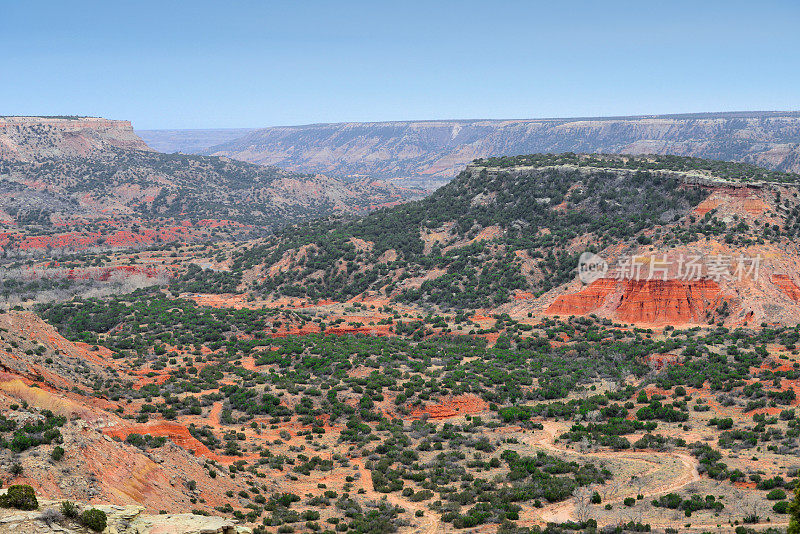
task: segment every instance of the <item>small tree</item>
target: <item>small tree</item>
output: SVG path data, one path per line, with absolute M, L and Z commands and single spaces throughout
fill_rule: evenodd
M 59 461 L 64 458 L 65 450 L 64 448 L 60 446 L 55 446 L 51 454 L 51 458 L 55 461 Z
M 800 534 L 800 485 L 795 490 L 795 498 L 789 506 L 790 518 L 790 522 L 787 530 L 787 534 Z
M 61 504 L 61 513 L 66 517 L 72 519 L 76 519 L 79 515 L 79 510 L 77 505 L 70 501 L 63 501 Z
M 575 503 L 575 512 L 577 520 L 582 523 L 589 519 L 590 513 L 590 505 L 594 491 L 592 487 L 580 486 L 573 491 L 573 496 Z
M 102 532 L 107 527 L 107 517 L 106 513 L 95 508 L 85 510 L 81 516 L 81 522 L 87 527 L 97 532 Z
M 0 496 L 0 506 L 7 508 L 15 508 L 21 510 L 33 510 L 38 509 L 38 502 L 33 488 L 29 485 L 11 485 L 8 489 L 6 494 Z

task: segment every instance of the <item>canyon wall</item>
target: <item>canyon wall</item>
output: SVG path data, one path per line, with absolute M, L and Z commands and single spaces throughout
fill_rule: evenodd
M 89 117 L 0 117 L 0 160 L 31 161 L 43 158 L 85 156 L 111 147 L 150 151 L 146 143 L 135 134 L 130 121 L 117 120 Z
M 433 187 L 447 182 L 475 158 L 545 152 L 580 152 L 673 154 L 745 162 L 777 170 L 800 171 L 800 112 L 744 112 L 735 113 L 599 118 L 514 120 L 455 120 L 324 124 L 274 127 L 255 130 L 235 139 L 211 146 L 220 135 L 218 130 L 207 130 L 207 149 L 198 150 L 204 131 L 192 133 L 141 132 L 146 141 L 157 143 L 160 150 L 169 151 L 185 146 L 187 137 L 192 139 L 191 146 L 200 153 L 226 156 L 260 164 L 272 164 L 295 171 L 316 172 L 340 176 L 398 179 L 412 184 Z

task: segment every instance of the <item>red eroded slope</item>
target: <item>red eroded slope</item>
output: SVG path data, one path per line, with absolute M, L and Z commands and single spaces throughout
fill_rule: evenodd
M 759 193 L 756 189 L 748 187 L 719 187 L 713 189 L 712 194 L 698 205 L 694 210 L 697 214 L 702 216 L 714 209 L 732 209 L 739 213 L 746 213 L 752 216 L 757 217 L 762 215 L 770 209 L 769 205 L 759 197 Z
M 773 284 L 777 285 L 790 298 L 795 301 L 800 301 L 800 289 L 788 275 L 780 274 L 773 274 L 771 279 Z
M 619 280 L 603 277 L 579 292 L 560 296 L 548 308 L 546 313 L 553 315 L 583 315 L 596 311 L 602 307 L 611 293 L 619 291 L 620 297 L 611 305 L 614 318 L 630 323 L 667 324 L 681 324 L 705 322 L 705 314 L 718 303 L 720 289 L 718 284 L 712 280 L 705 279 L 692 281 L 674 280 Z
M 561 295 L 548 307 L 547 313 L 554 315 L 582 315 L 590 312 L 602 306 L 606 298 L 616 288 L 617 280 L 612 278 L 601 278 L 591 283 L 591 284 L 577 293 Z
M 105 434 L 125 440 L 129 434 L 134 433 L 145 435 L 149 434 L 155 437 L 162 436 L 166 437 L 181 447 L 185 449 L 194 451 L 195 454 L 219 461 L 220 456 L 212 452 L 202 443 L 189 433 L 187 428 L 181 424 L 169 422 L 154 422 L 145 424 L 137 425 L 120 428 L 111 428 L 103 430 Z
M 440 403 L 417 408 L 411 412 L 411 418 L 418 419 L 426 415 L 431 419 L 437 420 L 450 418 L 465 414 L 479 413 L 488 410 L 489 406 L 483 399 L 474 395 L 464 395 L 446 398 Z
M 695 323 L 703 321 L 706 312 L 713 308 L 719 294 L 719 285 L 712 280 L 703 279 L 694 281 L 672 280 L 626 280 L 622 298 L 614 314 L 621 320 L 632 323 L 673 324 Z

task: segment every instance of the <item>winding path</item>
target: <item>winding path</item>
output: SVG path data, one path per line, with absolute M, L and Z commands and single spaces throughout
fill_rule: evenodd
M 653 496 L 676 491 L 691 483 L 701 480 L 698 470 L 699 461 L 689 454 L 681 452 L 640 451 L 607 451 L 583 453 L 555 446 L 554 440 L 560 427 L 556 423 L 544 421 L 544 431 L 534 435 L 524 436 L 521 441 L 530 447 L 542 449 L 560 454 L 572 455 L 593 458 L 601 458 L 632 461 L 647 464 L 650 468 L 641 476 L 646 476 L 660 469 L 664 465 L 652 459 L 656 457 L 663 457 L 675 459 L 680 463 L 681 469 L 667 484 L 653 485 L 641 493 L 646 497 Z M 543 521 L 563 522 L 575 519 L 574 515 L 576 503 L 574 497 L 564 501 L 543 507 L 539 512 Z M 616 494 L 614 499 L 623 499 L 629 496 L 637 496 L 638 492 L 632 490 L 627 494 Z

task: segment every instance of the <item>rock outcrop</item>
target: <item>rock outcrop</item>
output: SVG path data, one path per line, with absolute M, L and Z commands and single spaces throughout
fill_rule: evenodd
M 574 315 L 584 315 L 602 310 L 615 319 L 626 323 L 659 325 L 668 324 L 673 325 L 707 323 L 707 316 L 719 303 L 720 286 L 715 281 L 706 279 L 694 280 L 645 280 L 601 278 L 580 291 L 559 296 L 546 310 L 546 314 L 563 316 Z
M 615 313 L 616 317 L 625 322 L 633 323 L 664 324 L 677 325 L 681 324 L 707 322 L 706 313 L 714 309 L 718 301 L 720 286 L 712 280 L 702 279 L 698 280 L 627 280 L 623 282 L 622 296 Z
M 782 274 L 774 274 L 772 277 L 772 282 L 780 288 L 788 297 L 794 301 L 800 301 L 800 289 L 792 279 L 788 275 Z
M 593 312 L 603 306 L 607 297 L 617 287 L 617 280 L 612 278 L 602 278 L 593 282 L 584 289 L 578 292 L 563 295 L 557 298 L 547 309 L 547 314 L 564 316 L 575 315 L 582 315 Z
M 82 508 L 95 508 L 107 513 L 107 527 L 103 534 L 249 534 L 251 529 L 237 525 L 234 521 L 220 517 L 199 515 L 190 513 L 149 515 L 143 513 L 145 509 L 139 506 L 83 505 Z M 57 512 L 60 507 L 60 501 L 40 501 L 39 510 L 31 511 L 6 510 L 0 509 L 0 534 L 10 533 L 21 534 L 46 534 L 50 533 L 73 534 L 82 534 L 88 531 L 76 522 L 62 517 Z
M 117 120 L 89 117 L 72 118 L 30 117 L 0 117 L 0 159 L 31 161 L 41 158 L 58 157 L 84 157 L 111 147 L 149 151 L 151 150 L 142 139 L 135 134 L 130 121 Z

